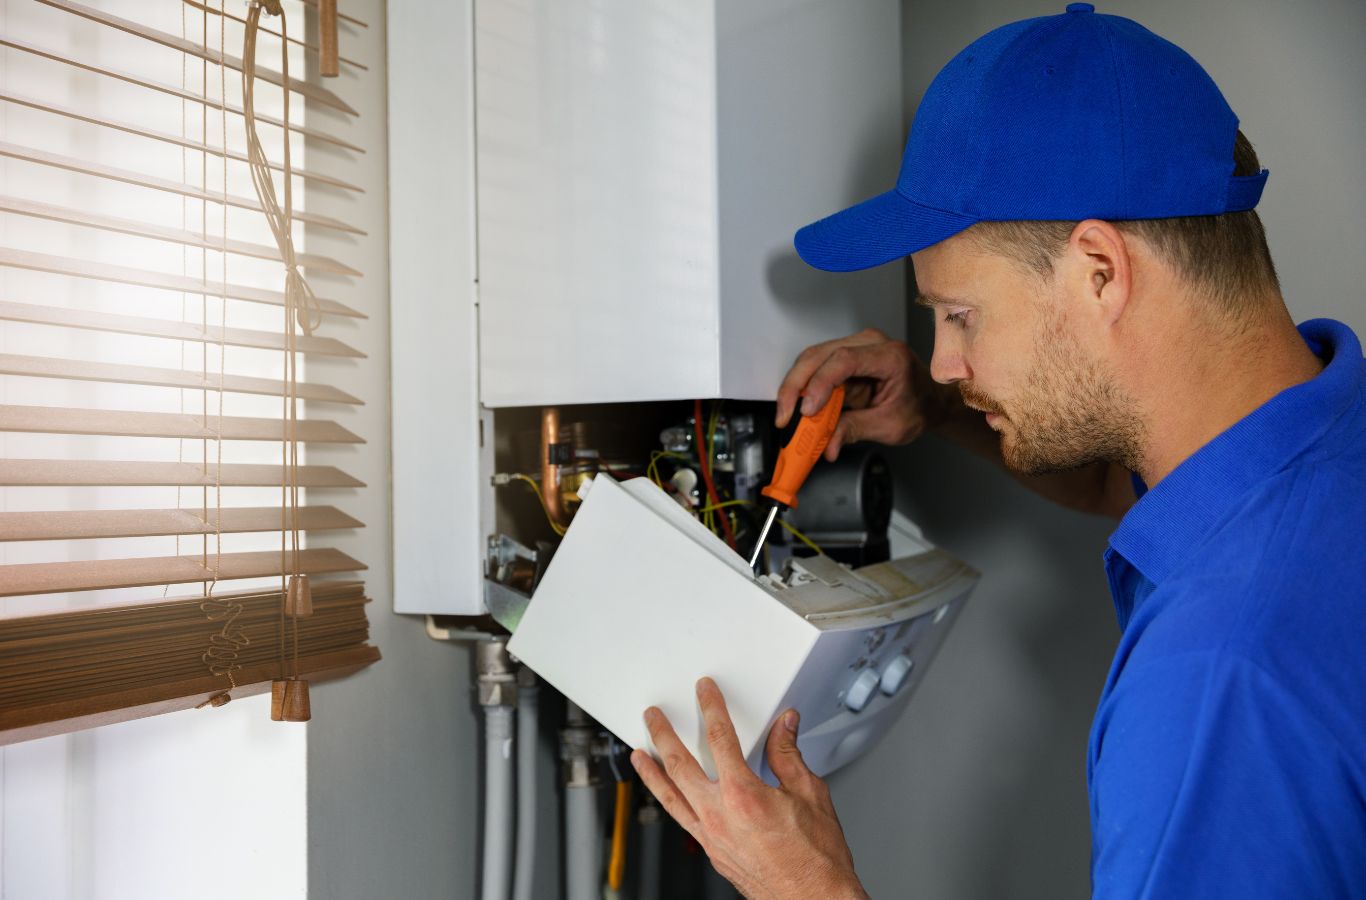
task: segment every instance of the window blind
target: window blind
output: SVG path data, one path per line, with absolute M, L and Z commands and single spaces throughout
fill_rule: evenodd
M 0 42 L 0 512 L 0 744 L 274 690 L 278 718 L 296 683 L 348 674 L 379 659 L 366 627 L 363 562 L 327 545 L 327 535 L 364 526 L 339 505 L 308 504 L 308 488 L 364 490 L 359 481 L 337 467 L 307 464 L 309 446 L 364 444 L 365 438 L 322 411 L 355 408 L 362 399 L 306 376 L 310 356 L 364 366 L 364 356 L 346 343 L 372 312 L 312 292 L 303 279 L 318 272 L 332 283 L 363 284 L 363 274 L 344 261 L 304 250 L 304 226 L 366 240 L 363 226 L 301 209 L 304 185 L 354 195 L 364 191 L 346 169 L 365 149 L 345 132 L 358 113 L 343 98 L 369 67 L 345 52 L 346 31 L 369 27 L 325 0 L 271 0 L 262 6 L 213 0 L 150 4 L 134 0 L 8 0 Z M 273 232 L 267 215 L 288 207 L 283 233 Z M 311 68 L 337 78 L 302 77 Z

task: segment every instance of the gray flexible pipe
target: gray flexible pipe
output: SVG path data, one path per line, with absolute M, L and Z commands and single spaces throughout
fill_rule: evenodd
M 513 709 L 507 705 L 483 706 L 485 714 L 485 756 L 486 760 L 482 900 L 509 900 L 513 857 L 513 790 L 514 786 L 513 759 Z
M 598 789 L 593 786 L 568 786 L 565 791 L 566 801 L 566 900 L 602 900 L 602 839 L 598 808 Z
M 639 829 L 639 885 L 636 900 L 659 900 L 661 885 L 661 858 L 663 833 L 664 829 L 660 807 L 648 800 L 641 807 L 638 815 Z
M 534 884 L 536 852 L 537 799 L 538 700 L 539 688 L 522 685 L 519 689 L 517 723 L 517 800 L 516 855 L 513 896 L 514 900 L 531 900 Z

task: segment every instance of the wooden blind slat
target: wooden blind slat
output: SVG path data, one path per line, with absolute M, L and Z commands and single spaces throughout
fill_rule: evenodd
M 285 437 L 285 423 L 277 418 L 243 417 L 96 409 L 59 408 L 35 406 L 0 405 L 0 432 L 11 432 L 140 437 L 160 437 L 214 440 L 282 441 Z M 304 442 L 335 443 L 364 443 L 363 439 L 332 421 L 316 419 L 298 420 L 294 427 L 296 438 Z
M 32 660 L 16 659 L 17 665 L 0 665 L 0 704 L 20 702 L 26 704 L 98 692 L 117 687 L 132 687 L 148 681 L 163 681 L 198 673 L 204 664 L 198 659 L 206 647 L 203 624 L 195 630 L 164 637 L 153 646 L 138 640 L 131 648 L 128 641 L 112 641 L 103 646 L 78 646 L 47 651 L 39 665 Z M 368 625 L 358 605 L 350 609 L 315 612 L 318 621 L 309 621 L 310 628 L 300 630 L 299 647 L 300 656 L 343 649 L 364 643 L 368 636 Z M 245 666 L 278 660 L 278 652 L 263 643 L 242 650 L 237 661 Z M 258 634 L 274 632 L 269 622 L 250 623 Z
M 0 155 L 29 162 L 128 184 L 177 194 L 183 196 L 260 212 L 262 208 L 258 199 L 225 194 L 181 182 L 12 143 L 0 141 Z M 348 222 L 295 209 L 292 220 L 364 236 L 365 231 Z
M 81 110 L 0 90 L 0 100 L 84 123 L 112 129 L 136 136 L 168 143 L 198 152 L 245 163 L 249 160 L 246 154 L 170 133 L 147 128 L 137 124 L 89 114 Z M 344 181 L 296 165 L 291 167 L 294 175 L 309 181 L 313 181 L 356 192 L 363 192 L 362 188 Z M 283 172 L 283 164 L 271 161 L 267 163 L 272 170 Z
M 49 639 L 56 643 L 80 643 L 102 639 L 105 635 L 121 633 L 121 629 L 148 623 L 154 625 L 184 621 L 188 611 L 196 610 L 203 599 L 202 590 L 149 600 L 71 609 L 53 613 L 27 614 L 21 611 L 10 611 L 0 618 L 0 640 L 27 642 Z M 352 579 L 325 579 L 312 582 L 314 604 L 348 600 L 368 602 L 363 596 L 364 582 Z M 278 586 L 263 589 L 214 592 L 216 597 L 246 604 L 248 614 L 258 605 L 279 604 L 280 594 Z
M 220 581 L 281 575 L 281 551 L 210 554 L 206 560 L 199 556 L 181 556 L 5 565 L 0 567 L 0 597 L 113 588 L 126 588 L 211 581 L 215 568 Z M 333 548 L 315 548 L 300 551 L 297 570 L 308 575 L 365 570 L 366 565 Z
M 0 247 L 0 265 L 56 274 L 192 294 L 205 294 L 283 307 L 285 300 L 282 292 L 241 285 L 209 281 L 189 277 L 42 253 Z M 366 319 L 365 314 L 332 300 L 318 298 L 319 307 L 323 313 Z
M 252 486 L 281 487 L 284 482 L 283 466 L 263 464 L 224 464 L 220 467 L 182 462 L 25 459 L 0 459 L 0 486 L 45 486 L 68 487 L 91 486 L 158 486 L 235 487 Z M 297 483 L 302 487 L 331 488 L 357 488 L 366 486 L 363 482 L 337 468 L 329 466 L 305 465 L 297 467 Z
M 283 350 L 285 342 L 280 333 L 213 326 L 83 310 L 0 301 L 0 319 L 80 329 L 273 350 Z M 364 354 L 334 339 L 315 336 L 298 336 L 295 343 L 302 353 L 364 359 Z
M 67 0 L 38 0 L 44 4 L 183 52 L 217 65 L 221 64 L 240 72 L 242 68 L 242 59 L 228 54 L 220 55 L 218 50 L 205 47 L 194 42 L 109 13 Z M 291 77 L 288 84 L 288 90 L 353 116 L 359 113 L 330 90 Z M 281 73 L 257 65 L 255 72 L 259 79 L 283 87 L 285 82 Z
M 173 291 L 182 293 L 205 294 L 280 306 L 284 306 L 284 298 L 281 292 L 241 285 L 216 283 L 196 278 L 31 251 L 0 247 L 0 265 L 62 275 Z M 343 313 L 338 310 L 324 305 L 324 312 L 358 315 L 353 309 Z
M 113 67 L 97 65 L 86 60 L 68 57 L 27 42 L 10 37 L 0 36 L 0 46 L 11 48 L 106 77 L 173 96 L 180 99 L 204 105 L 212 109 L 226 111 L 243 117 L 246 113 L 239 105 L 172 85 L 145 78 L 130 72 Z M 365 149 L 324 131 L 290 120 L 289 130 L 307 137 L 335 145 L 356 153 L 365 153 Z M 254 112 L 257 121 L 279 127 L 285 127 L 282 119 L 258 111 Z
M 206 675 L 170 683 L 151 685 L 80 698 L 0 711 L 0 745 L 4 745 L 172 712 L 194 708 L 223 689 L 223 679 Z M 314 683 L 350 675 L 379 660 L 379 649 L 367 644 L 359 647 L 300 658 L 299 671 Z M 271 689 L 271 680 L 279 675 L 277 664 L 264 664 L 239 671 L 234 697 L 244 697 L 267 692 Z
M 225 249 L 230 253 L 255 258 L 282 261 L 278 247 L 230 239 L 225 242 L 221 236 L 204 234 L 49 204 L 23 198 L 0 196 L 0 212 L 6 212 L 118 233 L 155 239 L 194 247 L 218 251 Z M 361 272 L 337 260 L 317 254 L 299 253 L 295 256 L 303 268 L 360 277 Z
M 0 375 L 14 375 L 119 384 L 137 384 L 197 390 L 220 391 L 283 397 L 284 387 L 281 380 L 228 374 L 208 373 L 152 367 L 6 354 L 0 354 Z M 298 398 L 312 401 L 333 402 L 358 405 L 360 400 L 330 385 L 301 383 L 296 386 Z
M 133 688 L 143 684 L 164 682 L 211 673 L 194 657 L 204 651 L 204 637 L 201 632 L 144 655 L 111 656 L 97 659 L 74 658 L 66 669 L 39 669 L 23 676 L 11 676 L 0 691 L 0 706 L 27 706 Z M 359 626 L 337 631 L 329 622 L 309 622 L 311 627 L 300 631 L 300 657 L 341 651 L 364 644 L 369 635 L 362 618 Z M 237 660 L 244 667 L 274 664 L 278 668 L 278 652 L 273 654 L 267 646 L 250 647 Z M 118 655 L 123 649 L 116 646 L 105 652 Z M 269 633 L 266 628 L 257 627 L 257 633 Z M 140 642 L 134 645 L 141 649 L 144 645 Z
M 120 384 L 137 384 L 197 390 L 219 391 L 283 397 L 285 387 L 279 379 L 183 370 L 10 354 L 0 354 L 0 375 L 13 375 Z M 360 400 L 330 385 L 301 383 L 296 385 L 299 399 L 360 405 Z
M 277 507 L 201 508 L 194 509 L 90 510 L 27 512 L 0 512 L 0 542 L 105 538 L 280 531 L 282 525 L 282 510 Z M 298 509 L 298 527 L 302 530 L 316 531 L 361 528 L 363 523 L 332 506 L 305 506 Z M 287 508 L 283 514 L 285 520 L 293 519 Z

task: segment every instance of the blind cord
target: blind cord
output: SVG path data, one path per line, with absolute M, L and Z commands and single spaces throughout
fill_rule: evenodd
M 300 591 L 300 537 L 298 525 L 297 369 L 296 326 L 309 336 L 320 321 L 320 311 L 316 298 L 299 270 L 292 237 L 293 199 L 291 144 L 288 132 L 290 107 L 286 16 L 278 0 L 252 0 L 247 16 L 242 67 L 243 104 L 249 166 L 254 187 L 285 266 L 283 445 L 282 450 L 281 563 L 282 568 L 280 630 L 281 679 L 296 680 L 298 675 L 298 615 L 285 615 L 291 599 L 291 583 Z M 284 126 L 282 173 L 284 200 L 282 208 L 256 124 L 255 107 L 255 59 L 260 17 L 263 10 L 281 17 L 282 115 Z M 286 626 L 292 624 L 292 654 L 286 650 Z
M 222 560 L 222 423 L 225 399 L 225 345 L 219 342 L 218 414 L 216 452 L 214 471 L 214 515 L 215 563 L 211 571 L 212 580 L 205 583 L 205 596 L 200 608 L 209 621 L 221 623 L 220 630 L 210 637 L 210 646 L 201 657 L 213 676 L 228 678 L 229 688 L 209 698 L 205 703 L 215 707 L 228 703 L 237 684 L 235 674 L 242 666 L 239 661 L 242 649 L 251 643 L 238 621 L 244 610 L 243 604 L 235 599 L 219 599 L 214 597 Z M 226 0 L 220 0 L 220 10 L 211 10 L 198 4 L 188 4 L 204 10 L 203 38 L 208 45 L 208 13 L 219 14 L 219 65 L 221 133 L 224 155 L 221 169 L 223 196 L 227 197 L 227 122 L 226 105 L 225 20 L 222 14 Z M 228 204 L 222 203 L 220 270 L 222 284 L 227 284 Z M 207 340 L 202 357 L 202 374 L 205 384 L 202 409 L 207 428 L 208 382 Z M 202 202 L 201 228 L 204 244 L 208 243 L 207 218 L 207 201 Z M 220 300 L 220 334 L 226 334 L 226 296 Z M 208 96 L 208 60 L 203 65 L 203 95 Z M 207 146 L 207 107 L 203 111 L 202 143 Z M 207 195 L 207 153 L 201 170 L 203 187 Z M 201 512 L 207 518 L 208 489 L 206 485 Z M 202 271 L 207 282 L 206 249 Z M 207 536 L 206 532 L 204 562 L 207 569 Z M 200 320 L 207 323 L 207 305 Z M 205 466 L 207 470 L 207 443 Z

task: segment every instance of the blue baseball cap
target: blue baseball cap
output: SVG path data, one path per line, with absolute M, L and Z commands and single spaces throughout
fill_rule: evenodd
M 1189 54 L 1130 19 L 1096 13 L 1090 3 L 1071 3 L 1061 15 L 1030 19 L 997 28 L 969 45 L 946 65 L 927 90 L 914 119 L 896 188 L 798 230 L 793 243 L 806 263 L 828 271 L 851 271 L 879 265 L 931 246 L 981 221 L 1147 219 L 1221 214 L 1255 208 L 1269 173 L 1234 177 L 1233 151 L 1239 122 L 1212 79 Z

